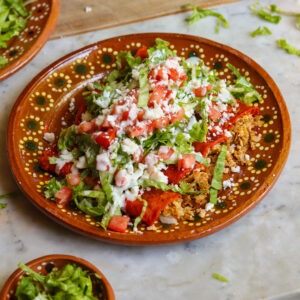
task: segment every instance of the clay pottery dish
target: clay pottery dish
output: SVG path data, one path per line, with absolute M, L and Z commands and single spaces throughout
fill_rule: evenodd
M 291 133 L 291 127 L 289 115 L 285 102 L 276 84 L 267 72 L 251 58 L 232 48 L 204 38 L 179 34 L 157 33 L 148 33 L 117 37 L 95 43 L 72 53 L 51 64 L 33 79 L 20 95 L 13 108 L 9 120 L 7 140 L 9 161 L 15 178 L 20 188 L 32 203 L 53 220 L 79 233 L 104 241 L 132 245 L 152 245 L 181 242 L 201 238 L 220 230 L 236 221 L 247 213 L 261 201 L 269 192 L 279 176 L 285 164 L 290 147 Z M 225 205 L 215 206 L 207 216 L 198 220 L 180 222 L 174 225 L 165 226 L 157 222 L 152 230 L 143 225 L 139 226 L 139 234 L 129 229 L 126 233 L 120 233 L 103 230 L 98 221 L 80 212 L 61 207 L 54 202 L 46 199 L 43 195 L 43 186 L 51 179 L 51 175 L 41 171 L 38 165 L 38 156 L 47 145 L 43 138 L 43 133 L 45 129 L 58 135 L 62 126 L 62 121 L 71 123 L 73 119 L 68 110 L 71 99 L 75 100 L 75 107 L 80 101 L 83 89 L 86 85 L 104 76 L 116 66 L 116 59 L 119 52 L 123 50 L 135 52 L 141 45 L 152 46 L 158 37 L 169 42 L 172 48 L 178 55 L 185 58 L 195 56 L 203 59 L 206 65 L 217 72 L 218 76 L 229 81 L 233 79 L 233 74 L 226 66 L 227 62 L 239 69 L 242 75 L 246 76 L 262 95 L 263 101 L 259 106 L 263 122 L 261 130 L 261 140 L 257 142 L 256 149 L 249 153 L 251 159 L 249 165 L 241 167 L 240 173 L 234 173 L 234 185 L 230 188 L 223 191 L 219 197 Z

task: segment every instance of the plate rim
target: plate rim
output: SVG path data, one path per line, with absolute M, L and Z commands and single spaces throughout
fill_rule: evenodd
M 256 197 L 251 196 L 241 205 L 228 214 L 234 214 L 224 222 L 219 222 L 213 227 L 206 225 L 201 226 L 201 234 L 197 232 L 197 227 L 194 233 L 182 238 L 169 240 L 168 238 L 159 241 L 130 239 L 133 234 L 109 232 L 110 234 L 99 235 L 76 228 L 50 211 L 45 209 L 38 204 L 22 186 L 22 181 L 20 181 L 16 170 L 16 163 L 12 155 L 12 151 L 7 150 L 12 172 L 17 183 L 22 191 L 33 204 L 49 217 L 58 223 L 80 234 L 106 242 L 127 245 L 159 245 L 190 241 L 204 237 L 220 230 L 237 221 L 254 208 L 257 204 L 261 202 L 276 183 L 286 163 L 290 151 L 291 141 L 291 123 L 289 113 L 284 99 L 277 85 L 270 75 L 266 72 L 264 68 L 251 58 L 240 51 L 227 45 L 202 37 L 185 34 L 167 33 L 150 32 L 148 33 L 140 33 L 117 36 L 102 40 L 96 42 L 73 51 L 63 56 L 45 68 L 34 77 L 24 89 L 16 101 L 10 114 L 7 131 L 7 149 L 12 149 L 14 113 L 18 108 L 19 104 L 29 95 L 31 90 L 35 88 L 41 80 L 45 77 L 54 69 L 63 65 L 75 57 L 87 52 L 97 49 L 100 44 L 125 38 L 136 39 L 140 37 L 149 37 L 174 38 L 178 39 L 181 38 L 188 39 L 194 42 L 203 43 L 216 47 L 237 57 L 257 72 L 268 84 L 272 84 L 271 91 L 279 108 L 282 119 L 282 126 L 283 130 L 282 135 L 281 161 L 277 160 L 272 168 L 272 177 L 271 173 L 255 192 Z M 100 232 L 103 229 L 97 228 Z
M 50 0 L 51 6 L 49 14 L 46 23 L 41 32 L 30 48 L 23 54 L 21 56 L 6 67 L 0 70 L 0 82 L 6 79 L 17 72 L 30 62 L 41 50 L 47 41 L 49 37 L 54 30 L 55 26 L 56 26 L 60 11 L 60 0 Z

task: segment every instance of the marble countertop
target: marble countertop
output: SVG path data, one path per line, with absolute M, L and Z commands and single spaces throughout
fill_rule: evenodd
M 271 191 L 259 205 L 244 217 L 232 225 L 221 231 L 212 235 L 192 242 L 152 247 L 128 247 L 99 242 L 72 232 L 57 224 L 42 214 L 19 192 L 14 196 L 2 200 L 8 206 L 0 211 L 0 288 L 9 276 L 16 268 L 19 261 L 26 262 L 40 256 L 52 253 L 63 253 L 79 256 L 95 264 L 107 277 L 115 291 L 116 299 L 124 300 L 143 299 L 226 299 L 235 300 L 270 299 L 274 296 L 300 290 L 300 240 L 299 236 L 300 224 L 299 212 L 300 176 L 300 107 L 299 103 L 300 85 L 299 77 L 300 65 L 300 57 L 288 54 L 276 46 L 275 39 L 283 38 L 300 49 L 300 33 L 295 27 L 295 18 L 286 17 L 277 25 L 264 22 L 252 14 L 248 7 L 253 1 L 243 0 L 235 3 L 218 6 L 214 8 L 226 17 L 230 24 L 230 28 L 220 28 L 219 34 L 215 32 L 215 18 L 206 18 L 192 25 L 185 24 L 185 18 L 188 13 L 177 14 L 161 18 L 49 41 L 32 61 L 20 71 L 4 81 L 0 83 L 0 144 L 5 145 L 7 124 L 10 111 L 17 97 L 34 76 L 53 61 L 70 52 L 97 41 L 120 35 L 145 32 L 167 32 L 191 34 L 211 39 L 235 48 L 251 57 L 267 71 L 278 85 L 284 97 L 290 113 L 293 132 L 290 155 L 282 174 Z M 0 195 L 18 190 L 11 174 L 4 146 L 0 150 Z M 300 0 L 277 1 L 260 1 L 264 4 L 277 3 L 280 7 L 300 12 Z M 259 26 L 268 26 L 273 35 L 251 38 L 250 33 Z M 226 283 L 211 278 L 214 272 L 222 274 L 230 281 Z

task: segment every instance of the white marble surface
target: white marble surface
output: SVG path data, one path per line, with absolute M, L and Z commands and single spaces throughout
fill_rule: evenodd
M 279 25 L 267 24 L 250 13 L 248 6 L 252 1 L 243 1 L 219 6 L 215 8 L 227 18 L 230 24 L 229 29 L 221 28 L 219 33 L 215 33 L 215 20 L 210 17 L 190 26 L 185 23 L 185 13 L 76 36 L 49 41 L 31 63 L 22 70 L 6 80 L 0 83 L 0 142 L 3 146 L 0 150 L 0 194 L 17 190 L 7 162 L 5 144 L 7 123 L 10 111 L 15 100 L 31 79 L 36 74 L 49 64 L 67 53 L 99 40 L 119 35 L 143 32 L 171 32 L 192 34 L 215 40 L 238 49 L 256 60 L 272 77 L 278 85 L 286 101 L 291 117 L 293 132 L 293 140 L 289 158 L 280 178 L 268 196 L 250 213 L 234 224 L 218 233 L 193 242 L 156 247 L 130 247 L 111 245 L 80 236 L 58 225 L 43 215 L 18 191 L 17 196 L 6 199 L 8 206 L 0 211 L 0 288 L 19 261 L 26 262 L 36 257 L 52 253 L 66 253 L 83 257 L 95 264 L 103 271 L 113 286 L 117 299 L 123 300 L 144 299 L 225 299 L 236 300 L 269 299 L 276 295 L 295 291 L 300 288 L 300 241 L 299 237 L 300 223 L 299 213 L 300 207 L 299 195 L 300 191 L 300 107 L 299 103 L 300 85 L 299 77 L 300 65 L 300 57 L 289 55 L 276 47 L 275 40 L 284 37 L 292 44 L 300 48 L 300 31 L 294 28 L 295 19 L 285 17 Z M 253 39 L 248 34 L 260 25 L 267 25 L 274 33 L 270 36 L 264 36 Z M 300 12 L 300 0 L 288 1 L 262 1 L 262 3 L 276 3 L 281 7 L 289 8 Z M 220 273 L 229 279 L 229 283 L 223 283 L 212 278 L 212 272 Z

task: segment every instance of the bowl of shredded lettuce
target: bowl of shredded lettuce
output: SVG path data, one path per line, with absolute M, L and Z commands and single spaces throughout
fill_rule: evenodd
M 52 254 L 52 255 L 43 256 L 35 259 L 25 264 L 19 262 L 18 269 L 9 277 L 0 294 L 0 299 L 21 300 L 48 300 L 52 299 L 61 300 L 67 299 L 82 300 L 111 300 L 115 299 L 113 290 L 110 284 L 102 272 L 89 262 L 81 258 L 75 256 L 67 255 Z

